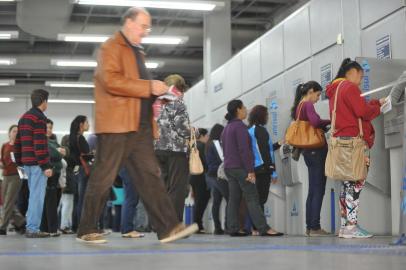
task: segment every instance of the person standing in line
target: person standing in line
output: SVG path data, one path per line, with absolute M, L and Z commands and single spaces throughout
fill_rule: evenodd
M 207 165 L 205 152 L 206 144 L 209 138 L 207 129 L 201 128 L 198 129 L 197 140 L 197 147 L 199 151 L 199 155 L 202 162 L 204 168 L 204 172 L 199 175 L 190 175 L 190 182 L 192 189 L 195 206 L 193 216 L 195 221 L 199 227 L 199 233 L 205 233 L 202 219 L 210 198 L 210 191 L 206 183 L 206 179 Z
M 379 100 L 373 99 L 368 102 L 361 96 L 360 86 L 364 73 L 363 69 L 359 63 L 348 58 L 343 60 L 335 80 L 331 84 L 327 86 L 327 96 L 329 99 L 329 108 L 331 117 L 334 106 L 336 92 L 338 91 L 336 112 L 335 133 L 330 136 L 346 139 L 359 136 L 362 133 L 365 143 L 365 155 L 368 167 L 370 164 L 370 150 L 374 144 L 375 136 L 374 128 L 371 121 L 380 115 L 380 106 L 385 103 L 385 98 Z M 335 179 L 342 182 L 340 197 L 341 227 L 339 233 L 339 237 L 348 239 L 355 238 L 369 238 L 374 236 L 358 224 L 358 217 L 360 194 L 364 187 L 366 179 L 354 182 Z M 359 119 L 361 119 L 362 127 L 362 132 L 360 131 Z
M 87 186 L 88 179 L 90 174 L 90 168 L 88 164 L 94 157 L 93 153 L 90 152 L 89 144 L 88 143 L 83 135 L 87 131 L 89 130 L 89 123 L 87 117 L 83 115 L 78 115 L 72 122 L 70 127 L 69 142 L 70 158 L 73 162 L 72 166 L 76 184 L 77 190 L 77 198 L 75 210 L 77 221 L 79 221 L 81 214 L 83 206 L 83 202 Z
M 18 197 L 19 192 L 21 187 L 22 181 L 19 176 L 16 165 L 13 161 L 12 155 L 18 129 L 18 125 L 12 125 L 9 129 L 8 136 L 9 134 L 9 142 L 3 144 L 1 148 L 1 161 L 3 172 L 3 176 L 4 178 L 1 185 L 1 189 L 3 202 L 3 206 L 0 218 L 0 235 L 7 235 L 7 228 L 9 224 L 10 220 L 13 220 L 17 231 L 22 232 L 25 230 L 25 218 L 21 214 L 15 205 Z
M 76 240 L 88 243 L 107 243 L 103 235 L 98 232 L 97 223 L 110 189 L 121 167 L 125 166 L 140 196 L 144 203 L 152 225 L 161 243 L 168 243 L 189 236 L 198 230 L 198 226 L 194 224 L 188 227 L 180 223 L 179 219 L 159 173 L 159 166 L 154 152 L 153 139 L 157 132 L 152 112 L 153 96 L 160 96 L 168 92 L 168 86 L 161 81 L 151 80 L 144 61 L 144 53 L 140 44 L 143 37 L 147 36 L 151 28 L 151 16 L 144 8 L 129 8 L 122 17 L 122 29 L 101 45 L 98 56 L 98 65 L 95 72 L 95 88 L 94 92 L 95 100 L 95 132 L 97 136 L 96 156 L 94 168 L 88 182 L 81 219 Z
M 57 237 L 61 235 L 58 231 L 58 217 L 57 210 L 59 202 L 58 195 L 58 186 L 62 168 L 62 160 L 65 155 L 66 157 L 66 149 L 61 147 L 57 142 L 58 141 L 52 139 L 53 123 L 52 119 L 46 119 L 47 127 L 48 146 L 50 157 L 50 162 L 53 169 L 53 175 L 48 178 L 46 190 L 44 206 L 41 225 L 40 227 L 41 231 L 49 233 L 51 237 Z
M 172 86 L 171 96 L 174 100 L 166 99 L 162 100 L 162 104 L 157 121 L 160 133 L 159 137 L 155 142 L 155 150 L 161 169 L 161 177 L 166 186 L 169 195 L 175 208 L 179 222 L 183 220 L 183 216 L 185 204 L 185 199 L 188 194 L 188 180 L 189 174 L 188 151 L 188 147 L 187 143 L 190 137 L 190 122 L 186 106 L 183 100 L 183 96 L 187 89 L 186 83 L 181 76 L 174 74 L 165 78 L 165 82 L 168 86 Z
M 218 178 L 218 170 L 220 166 L 223 161 L 223 153 L 222 148 L 220 142 L 221 135 L 225 127 L 219 124 L 215 124 L 211 129 L 208 141 L 206 147 L 206 156 L 207 168 L 208 166 L 206 177 L 207 185 L 211 190 L 211 194 L 213 199 L 212 206 L 212 215 L 214 223 L 215 228 L 214 233 L 216 235 L 223 235 L 224 233 L 223 227 L 220 220 L 220 209 L 223 198 L 228 202 L 229 191 L 228 190 L 228 184 L 226 180 Z
M 37 89 L 32 92 L 31 97 L 32 108 L 21 117 L 18 123 L 18 131 L 14 147 L 14 152 L 17 165 L 22 167 L 28 178 L 29 197 L 27 214 L 26 219 L 26 238 L 40 238 L 49 237 L 49 234 L 40 231 L 40 226 L 42 217 L 44 201 L 47 183 L 47 179 L 52 176 L 53 172 L 50 162 L 46 132 L 47 131 L 46 122 L 47 118 L 44 114 L 48 106 L 48 99 L 49 93 L 42 89 Z
M 320 215 L 326 186 L 325 165 L 328 149 L 327 144 L 319 148 L 301 150 L 308 170 L 309 185 L 308 190 L 308 194 L 306 202 L 306 235 L 311 237 L 326 236 L 331 234 L 321 228 L 320 221 Z M 320 84 L 314 81 L 310 81 L 303 84 L 299 84 L 296 90 L 295 100 L 292 109 L 291 116 L 294 121 L 298 118 L 302 121 L 308 121 L 314 128 L 318 128 L 327 131 L 327 127 L 330 123 L 330 120 L 322 120 L 314 108 L 314 104 L 318 102 L 320 98 L 323 89 Z
M 227 226 L 230 236 L 246 236 L 249 234 L 240 231 L 238 212 L 243 195 L 248 211 L 254 225 L 261 236 L 281 236 L 284 234 L 275 231 L 267 224 L 265 216 L 260 205 L 257 189 L 255 184 L 256 178 L 254 168 L 254 160 L 252 151 L 250 138 L 247 127 L 243 122 L 247 116 L 247 110 L 241 100 L 233 100 L 228 103 L 227 108 L 228 112 L 225 117 L 228 123 L 223 132 L 221 138 L 222 145 L 224 152 L 224 168 L 228 179 L 229 189 L 229 200 L 227 210 Z
M 260 205 L 263 211 L 265 210 L 265 204 L 268 199 L 271 184 L 271 180 L 275 181 L 277 180 L 277 176 L 275 168 L 275 158 L 274 151 L 278 150 L 281 146 L 280 142 L 273 143 L 271 138 L 265 126 L 268 122 L 268 109 L 262 105 L 257 105 L 252 108 L 248 118 L 249 126 L 249 132 L 252 144 L 252 150 L 254 155 L 256 183 L 255 183 L 258 193 Z M 257 235 L 258 233 L 254 225 L 252 233 L 253 235 Z

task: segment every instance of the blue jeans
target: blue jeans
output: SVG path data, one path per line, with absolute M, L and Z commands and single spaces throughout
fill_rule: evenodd
M 88 179 L 88 177 L 85 173 L 83 168 L 81 166 L 78 173 L 78 174 L 74 176 L 78 189 L 78 200 L 76 209 L 77 219 L 80 223 L 82 209 L 83 207 L 84 198 L 86 191 Z
M 225 180 L 218 180 L 217 177 L 213 177 L 206 174 L 206 180 L 207 186 L 209 186 L 212 192 L 213 203 L 212 204 L 212 215 L 214 223 L 215 229 L 218 230 L 222 230 L 222 227 L 220 219 L 220 209 L 222 200 L 224 197 L 227 203 L 228 201 L 229 192 L 228 187 L 228 182 Z
M 28 209 L 26 215 L 26 231 L 32 233 L 36 233 L 40 231 L 41 220 L 42 218 L 43 208 L 45 197 L 47 182 L 47 178 L 44 174 L 42 170 L 39 166 L 24 166 L 24 169 L 28 177 L 29 198 Z
M 119 175 L 122 180 L 125 195 L 124 200 L 121 211 L 121 230 L 122 234 L 128 233 L 134 230 L 134 218 L 136 214 L 136 208 L 139 201 L 139 197 L 137 193 L 133 184 L 133 181 L 129 175 L 127 169 L 123 168 L 119 171 Z
M 309 187 L 308 194 L 306 202 L 306 221 L 307 229 L 312 230 L 316 230 L 320 229 L 320 214 L 322 206 L 323 199 L 325 192 L 326 183 L 325 168 L 325 162 L 327 154 L 327 148 L 320 148 L 322 149 L 307 150 L 303 151 L 304 160 L 308 168 L 309 182 Z

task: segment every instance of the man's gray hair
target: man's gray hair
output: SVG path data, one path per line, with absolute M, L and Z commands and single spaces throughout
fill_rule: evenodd
M 135 20 L 140 13 L 143 13 L 149 16 L 150 16 L 150 14 L 145 8 L 139 7 L 131 7 L 125 12 L 121 18 L 121 24 L 124 25 L 127 19 L 130 19 Z

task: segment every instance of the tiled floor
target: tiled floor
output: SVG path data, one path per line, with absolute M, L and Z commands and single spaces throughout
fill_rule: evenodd
M 104 245 L 92 245 L 76 242 L 73 236 L 63 236 L 59 238 L 37 239 L 27 239 L 18 235 L 11 235 L 0 238 L 0 270 L 39 269 L 43 270 L 88 269 L 138 269 L 174 269 L 178 270 L 185 269 L 195 270 L 206 269 L 238 270 L 269 269 L 303 269 L 319 270 L 337 269 L 376 270 L 406 269 L 406 246 L 396 247 L 388 244 L 394 240 L 390 237 L 379 237 L 363 240 L 346 240 L 333 237 L 316 238 L 296 237 L 270 238 L 257 237 L 233 238 L 226 236 L 199 235 L 171 244 L 160 244 L 153 234 L 149 234 L 143 239 L 122 239 L 119 234 L 113 234 L 108 236 L 109 243 Z

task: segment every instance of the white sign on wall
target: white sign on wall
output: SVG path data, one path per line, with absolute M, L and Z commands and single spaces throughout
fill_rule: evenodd
M 391 39 L 390 35 L 387 35 L 381 38 L 376 41 L 376 48 L 377 58 L 380 59 L 390 59 L 392 58 L 391 51 Z

